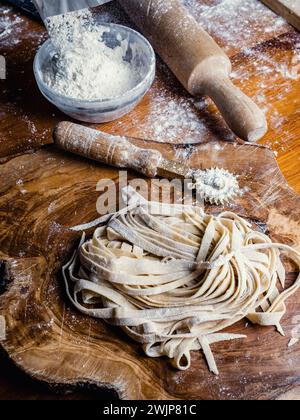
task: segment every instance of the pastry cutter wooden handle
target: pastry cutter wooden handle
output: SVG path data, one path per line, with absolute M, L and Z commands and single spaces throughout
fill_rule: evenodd
M 165 159 L 159 151 L 140 148 L 132 144 L 129 137 L 114 136 L 106 133 L 69 122 L 61 122 L 56 127 L 53 135 L 55 144 L 63 150 L 112 166 L 125 169 L 132 169 L 148 177 L 153 178 L 157 176 L 169 179 L 180 178 L 191 178 L 193 171 L 185 165 Z

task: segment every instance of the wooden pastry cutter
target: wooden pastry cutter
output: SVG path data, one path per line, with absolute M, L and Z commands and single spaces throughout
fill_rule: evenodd
M 223 204 L 230 201 L 239 194 L 240 189 L 236 176 L 221 168 L 212 168 L 205 171 L 192 169 L 186 165 L 170 160 L 164 158 L 160 151 L 149 149 L 143 149 L 132 144 L 129 137 L 114 136 L 106 133 L 68 122 L 62 122 L 54 129 L 54 141 L 57 146 L 66 151 L 115 167 L 125 169 L 132 169 L 150 178 L 160 177 L 168 180 L 179 179 L 191 180 L 187 185 L 191 189 L 196 189 L 200 198 L 213 204 Z

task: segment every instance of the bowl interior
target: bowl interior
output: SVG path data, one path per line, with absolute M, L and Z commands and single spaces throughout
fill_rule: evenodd
M 116 24 L 105 24 L 96 22 L 95 25 L 99 26 L 99 42 L 103 42 L 109 48 L 114 49 L 122 45 L 121 43 L 126 46 L 124 50 L 123 60 L 129 63 L 137 74 L 137 81 L 136 86 L 124 95 L 124 96 L 140 86 L 149 74 L 153 72 L 153 67 L 155 64 L 155 54 L 149 42 L 141 35 L 132 29 Z M 46 84 L 43 77 L 44 72 L 51 64 L 56 53 L 51 41 L 47 41 L 40 49 L 36 58 L 35 71 L 39 84 L 42 85 L 43 89 L 56 95 L 56 92 L 52 91 Z M 99 98 L 99 101 L 107 101 L 107 98 L 103 99 Z M 83 100 L 77 99 L 72 99 L 79 102 Z M 94 102 L 94 100 L 85 102 Z M 58 97 L 62 95 L 57 94 Z

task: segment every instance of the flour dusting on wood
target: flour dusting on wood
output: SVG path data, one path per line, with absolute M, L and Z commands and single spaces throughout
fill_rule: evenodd
M 286 130 L 285 104 L 299 79 L 300 73 L 300 38 L 298 33 L 282 19 L 257 0 L 182 0 L 196 19 L 217 41 L 231 57 L 238 55 L 233 61 L 234 70 L 232 75 L 234 82 L 255 100 L 262 109 L 266 112 L 271 130 L 269 138 L 273 140 L 268 143 L 277 153 L 288 149 L 294 140 L 294 133 Z M 190 97 L 166 67 L 159 61 L 158 68 L 158 77 L 154 86 L 144 101 L 145 114 L 143 105 L 131 113 L 129 119 L 125 118 L 117 122 L 112 129 L 113 133 L 140 137 L 157 141 L 177 144 L 186 142 L 190 144 L 215 140 L 233 140 L 233 135 L 226 127 L 218 113 L 211 113 L 216 110 L 210 99 Z M 13 48 L 13 43 L 23 43 L 21 35 L 29 20 L 9 6 L 1 6 L 0 11 L 0 37 L 2 46 Z M 98 22 L 112 22 L 132 25 L 116 1 L 96 8 L 96 18 Z M 34 137 L 45 138 L 51 134 L 48 129 L 41 135 L 41 128 L 36 126 L 33 115 L 26 113 L 22 118 L 23 125 L 28 127 L 28 146 L 35 144 Z M 39 45 L 45 37 L 45 32 L 33 33 L 27 35 L 35 45 Z M 290 119 L 299 117 L 300 99 L 294 99 L 295 103 L 289 103 L 292 108 Z M 16 107 L 12 102 L 4 112 L 17 113 Z M 272 43 L 276 58 L 268 51 L 267 44 Z M 284 37 L 286 33 L 293 34 L 292 38 Z M 260 47 L 256 47 L 258 42 L 262 43 Z M 276 86 L 275 92 L 270 86 Z M 4 138 L 9 134 L 3 132 Z M 257 87 L 253 92 L 253 85 Z
M 270 127 L 273 131 L 274 142 L 269 144 L 277 152 L 288 147 L 290 134 L 285 131 L 284 127 L 286 119 L 280 109 L 280 103 L 286 100 L 293 87 L 292 83 L 299 79 L 300 69 L 299 41 L 289 42 L 286 48 L 284 34 L 292 32 L 296 33 L 288 23 L 257 0 L 212 0 L 208 1 L 190 0 L 182 0 L 183 4 L 187 7 L 195 18 L 217 41 L 231 57 L 239 53 L 238 58 L 242 55 L 243 59 L 233 60 L 234 70 L 232 76 L 234 81 L 251 96 L 266 113 L 268 117 Z M 142 121 L 139 112 L 132 113 L 132 118 L 130 122 L 121 120 L 118 124 L 118 133 L 131 134 L 161 142 L 178 143 L 186 142 L 190 144 L 215 140 L 234 140 L 233 136 L 217 113 L 212 115 L 211 111 L 216 109 L 209 98 L 193 98 L 182 89 L 176 79 L 164 65 L 159 62 L 158 71 L 161 80 L 150 93 L 147 114 Z M 271 58 L 259 48 L 254 48 L 257 44 L 257 38 L 261 43 L 268 42 L 279 35 L 283 35 L 283 40 L 274 42 L 274 48 L 280 53 L 283 49 L 287 48 L 287 54 L 278 57 L 278 62 Z M 281 85 L 282 89 L 277 93 L 270 91 L 268 82 L 271 77 L 276 86 Z M 257 79 L 257 92 L 247 91 L 248 86 Z M 102 18 L 110 19 L 107 8 Z M 111 12 L 114 19 L 119 14 Z
M 214 37 L 229 54 L 240 51 L 241 47 L 255 47 L 258 38 L 263 42 L 289 30 L 289 26 L 285 20 L 278 16 L 265 6 L 259 0 L 213 0 L 209 1 L 189 0 L 181 0 L 189 9 L 198 22 Z
M 18 13 L 13 13 L 13 19 L 11 13 L 12 7 L 0 5 L 0 41 L 2 45 L 13 44 L 17 44 L 20 40 L 19 36 L 21 32 L 24 22 L 22 18 Z

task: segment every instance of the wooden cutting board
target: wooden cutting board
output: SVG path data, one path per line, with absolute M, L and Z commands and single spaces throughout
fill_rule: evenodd
M 300 2 L 297 0 L 262 0 L 263 2 L 278 14 L 284 17 L 289 22 L 299 30 L 300 30 Z
M 299 293 L 290 300 L 284 322 L 287 338 L 280 337 L 272 328 L 253 327 L 242 322 L 231 330 L 247 334 L 245 341 L 217 345 L 213 348 L 221 374 L 219 379 L 209 373 L 201 353 L 193 353 L 193 368 L 186 373 L 174 370 L 166 359 L 156 360 L 146 358 L 139 346 L 117 329 L 77 313 L 66 300 L 60 274 L 61 265 L 67 260 L 78 240 L 78 236 L 70 232 L 69 227 L 96 218 L 97 183 L 102 178 L 116 178 L 116 171 L 57 151 L 52 145 L 34 153 L 23 153 L 51 141 L 51 128 L 64 117 L 43 99 L 37 90 L 32 75 L 32 62 L 36 49 L 45 39 L 44 29 L 36 22 L 22 16 L 0 3 L 0 41 L 0 53 L 7 57 L 8 79 L 0 82 L 2 93 L 0 101 L 0 155 L 3 159 L 0 172 L 0 293 L 0 315 L 6 319 L 6 337 L 0 344 L 15 364 L 33 377 L 54 385 L 90 384 L 112 388 L 123 398 L 197 398 L 201 399 L 284 398 L 299 394 L 300 346 L 287 348 L 289 338 L 299 322 Z M 147 146 L 159 148 L 167 158 L 174 158 L 197 167 L 219 165 L 241 175 L 241 184 L 251 188 L 232 210 L 258 221 L 269 229 L 273 239 L 300 247 L 299 197 L 290 190 L 279 169 L 272 151 L 252 146 L 237 146 L 229 142 L 231 138 L 211 103 L 201 100 L 193 102 L 159 61 L 157 79 L 150 93 L 135 111 L 118 122 L 104 125 L 100 128 L 111 133 L 155 138 L 158 142 Z M 192 1 L 191 11 L 233 58 L 235 81 L 266 110 L 271 128 L 264 141 L 277 151 L 281 167 L 291 184 L 300 192 L 299 177 L 299 101 L 298 58 L 300 36 L 294 29 L 280 20 L 256 0 L 238 0 L 229 3 L 239 7 L 226 12 L 227 6 L 216 0 Z M 183 137 L 201 145 L 184 148 L 178 146 Z M 113 13 L 115 21 L 128 22 L 117 8 Z M 241 30 L 245 14 L 251 23 L 248 31 Z M 111 5 L 102 9 L 100 14 L 111 16 Z M 294 280 L 293 268 L 287 265 L 290 280 Z M 175 111 L 180 113 L 179 121 L 174 120 Z M 165 140 L 171 144 L 159 144 Z
M 282 323 L 287 336 L 282 338 L 273 328 L 256 327 L 242 322 L 229 330 L 248 335 L 246 340 L 212 346 L 220 372 L 220 377 L 215 377 L 208 370 L 201 352 L 193 352 L 191 370 L 184 372 L 174 370 L 167 359 L 149 359 L 143 353 L 140 347 L 119 330 L 104 323 L 79 314 L 67 300 L 60 271 L 62 266 L 70 256 L 80 236 L 70 231 L 69 227 L 92 220 L 96 217 L 96 201 L 99 194 L 95 189 L 97 181 L 102 178 L 117 179 L 117 173 L 114 169 L 106 168 L 61 153 L 51 148 L 11 160 L 2 166 L 0 183 L 1 233 L 1 277 L 6 280 L 7 291 L 0 297 L 0 314 L 5 318 L 7 327 L 6 336 L 1 345 L 16 365 L 35 378 L 53 385 L 60 384 L 68 386 L 81 383 L 114 389 L 122 399 L 246 399 L 267 399 L 277 397 L 300 384 L 300 345 L 287 349 L 293 330 L 299 327 L 299 293 L 289 300 L 287 315 Z M 253 146 L 238 146 L 227 143 L 211 143 L 197 147 L 185 161 L 195 167 L 221 166 L 240 175 L 241 186 L 250 190 L 230 209 L 265 226 L 273 240 L 288 243 L 300 250 L 300 197 L 290 190 L 277 165 L 272 152 L 266 149 Z M 174 152 L 170 146 L 150 144 L 163 152 L 166 158 L 174 158 Z M 287 265 L 290 280 L 294 280 L 293 269 Z M 17 183 L 20 176 L 23 181 L 22 185 Z M 211 208 L 215 213 L 221 209 Z

